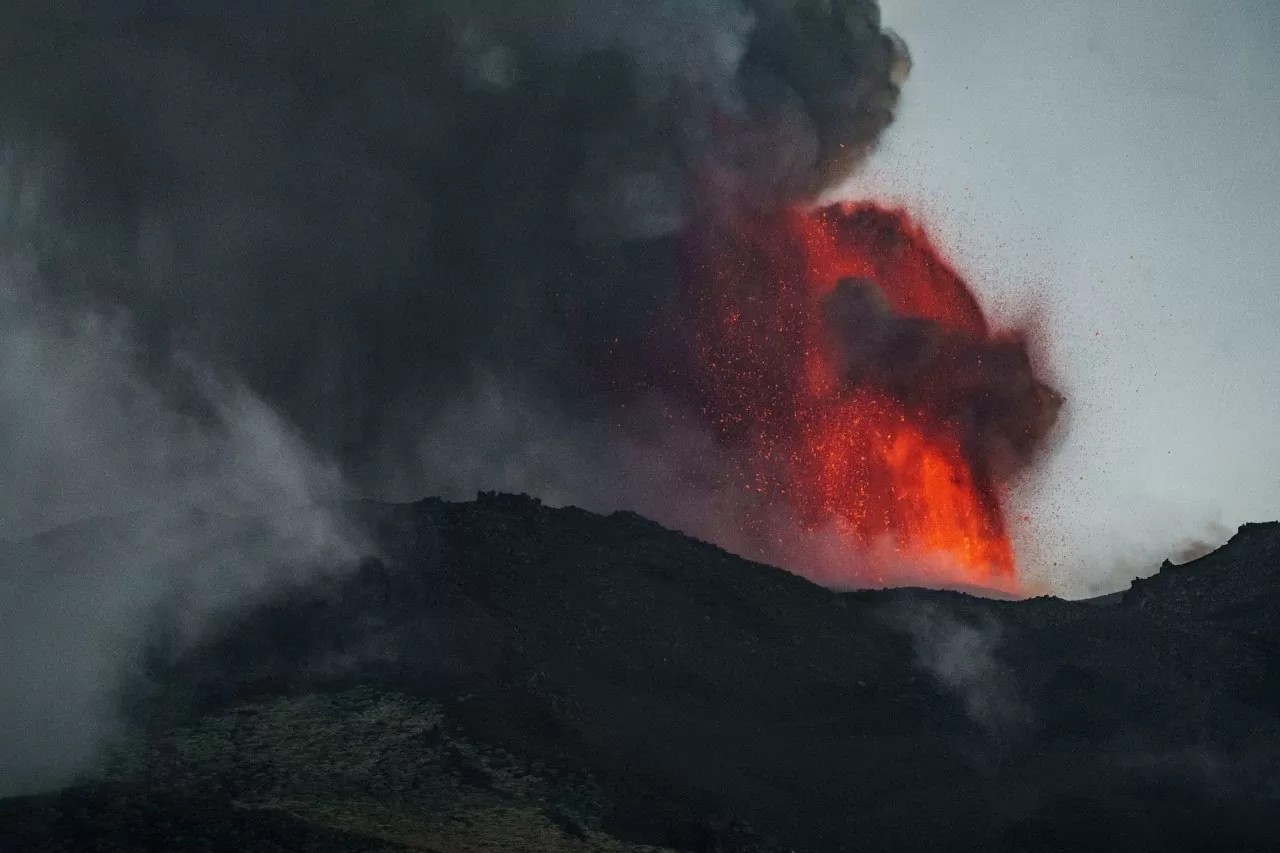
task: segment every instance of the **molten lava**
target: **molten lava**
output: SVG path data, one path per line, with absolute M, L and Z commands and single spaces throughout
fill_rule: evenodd
M 707 228 L 691 236 L 690 298 L 694 301 L 702 406 L 720 441 L 737 450 L 736 484 L 757 496 L 762 529 L 765 510 L 784 503 L 807 530 L 835 531 L 849 550 L 849 583 L 874 583 L 893 570 L 888 561 L 908 562 L 940 583 L 1016 589 L 1014 557 L 999 498 L 1005 478 L 1028 460 L 1055 419 L 1061 397 L 1035 378 L 1023 339 L 1014 334 L 993 334 L 969 287 L 940 257 L 923 231 L 902 213 L 867 204 L 757 215 L 727 228 Z

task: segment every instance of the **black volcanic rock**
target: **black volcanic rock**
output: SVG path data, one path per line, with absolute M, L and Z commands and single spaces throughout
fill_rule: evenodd
M 353 509 L 376 543 L 377 558 L 228 615 L 197 645 L 154 643 L 130 708 L 139 732 L 107 782 L 3 805 L 4 822 L 69 849 L 189 849 L 141 845 L 101 813 L 104 794 L 136 808 L 210 809 L 212 834 L 191 850 L 276 849 L 223 843 L 218 826 L 274 843 L 285 825 L 312 833 L 297 849 L 509 849 L 632 850 L 644 844 L 696 851 L 1010 850 L 1268 850 L 1280 843 L 1280 717 L 1276 638 L 1280 525 L 1249 525 L 1220 552 L 1135 584 L 1117 608 L 1051 599 L 1005 602 L 921 589 L 837 594 L 776 569 L 752 563 L 624 512 L 606 517 L 514 496 L 487 494 L 469 503 L 361 504 Z
M 1280 639 L 1280 521 L 1262 524 L 1247 524 L 1223 547 L 1194 561 L 1178 566 L 1166 561 L 1155 576 L 1135 581 L 1123 599 L 1123 606 L 1174 618 L 1213 622 L 1261 639 Z

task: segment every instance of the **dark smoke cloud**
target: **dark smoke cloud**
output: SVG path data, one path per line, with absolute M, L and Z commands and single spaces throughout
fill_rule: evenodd
M 127 310 L 148 356 L 162 363 L 178 344 L 236 375 L 283 410 L 323 450 L 358 468 L 409 446 L 424 413 L 460 392 L 478 366 L 581 402 L 583 350 L 641 336 L 673 294 L 671 247 L 661 240 L 710 208 L 808 198 L 838 180 L 866 154 L 890 119 L 907 62 L 901 43 L 881 29 L 874 3 L 629 0 L 595 3 L 573 0 L 391 3 L 81 2 L 10 6 L 0 61 L 3 117 L 12 141 L 65 156 L 56 200 L 75 237 L 42 256 L 45 278 L 69 298 Z
M 940 322 L 896 314 L 878 286 L 869 280 L 843 279 L 823 301 L 822 312 L 829 343 L 841 371 L 852 387 L 870 386 L 886 390 L 909 406 L 921 406 L 946 422 L 959 425 L 980 456 L 1006 475 L 1023 466 L 1053 427 L 1062 404 L 1062 396 L 1037 378 L 1024 340 L 1012 334 L 992 339 L 949 330 Z
M 811 199 L 855 168 L 890 121 L 908 64 L 902 43 L 880 28 L 876 6 L 866 0 L 392 0 L 388 3 L 104 0 L 14 0 L 0 10 L 0 461 L 10 496 L 0 500 L 0 538 L 14 539 L 103 514 L 143 513 L 107 544 L 82 530 L 60 541 L 84 545 L 56 555 L 18 545 L 0 554 L 0 637 L 6 650 L 0 765 L 9 768 L 5 790 L 54 783 L 85 764 L 106 723 L 106 698 L 158 602 L 181 600 L 191 623 L 264 587 L 270 565 L 326 565 L 360 550 L 339 518 L 290 513 L 246 534 L 231 520 L 354 491 L 392 498 L 508 487 L 603 509 L 626 505 L 728 541 L 732 496 L 715 492 L 709 438 L 681 401 L 677 382 L 644 384 L 648 365 L 617 366 L 652 346 L 678 295 L 678 232 L 694 218 Z M 658 376 L 678 375 L 684 364 L 680 330 L 669 327 Z

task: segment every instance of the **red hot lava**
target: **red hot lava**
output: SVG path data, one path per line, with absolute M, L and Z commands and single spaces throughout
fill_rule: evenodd
M 924 232 L 901 212 L 864 204 L 756 215 L 724 230 L 704 229 L 690 239 L 703 407 L 720 440 L 738 450 L 737 485 L 759 496 L 761 534 L 768 509 L 783 503 L 807 530 L 834 531 L 851 553 L 848 582 L 874 583 L 893 570 L 885 561 L 906 561 L 938 583 L 1016 589 L 1015 561 L 999 497 L 1005 479 L 1030 458 L 1055 420 L 1062 398 L 1034 376 L 1024 340 L 1015 333 L 993 333 L 969 287 L 940 257 Z

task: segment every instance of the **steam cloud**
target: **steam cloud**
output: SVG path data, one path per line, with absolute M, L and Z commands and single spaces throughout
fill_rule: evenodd
M 388 4 L 77 0 L 67 3 L 8 3 L 0 17 L 0 461 L 8 488 L 0 503 L 0 536 L 14 540 L 105 514 L 140 513 L 110 537 L 92 524 L 75 528 L 76 549 L 51 556 L 37 539 L 3 546 L 0 633 L 10 660 L 0 682 L 10 712 L 0 720 L 4 792 L 54 783 L 84 764 L 106 724 L 106 699 L 155 605 L 177 601 L 192 633 L 208 615 L 275 582 L 265 567 L 333 565 L 360 548 L 340 520 L 318 510 L 277 511 L 352 492 L 395 498 L 509 487 L 602 509 L 626 505 L 709 536 L 732 537 L 718 522 L 733 499 L 710 486 L 708 436 L 681 400 L 678 381 L 646 385 L 647 365 L 619 367 L 618 352 L 662 352 L 664 376 L 678 376 L 688 357 L 680 329 L 652 346 L 677 295 L 678 233 L 690 220 L 811 199 L 855 169 L 890 122 L 910 61 L 870 0 L 540 0 L 405 0 Z
M 1019 699 L 1012 673 L 995 655 L 1001 641 L 1000 626 L 992 621 L 974 624 L 952 615 L 936 604 L 928 602 L 908 602 L 892 611 L 891 617 L 912 639 L 917 665 L 931 676 L 943 690 L 951 694 L 961 703 L 968 717 L 999 742 L 1018 734 L 1031 722 L 1030 709 Z

